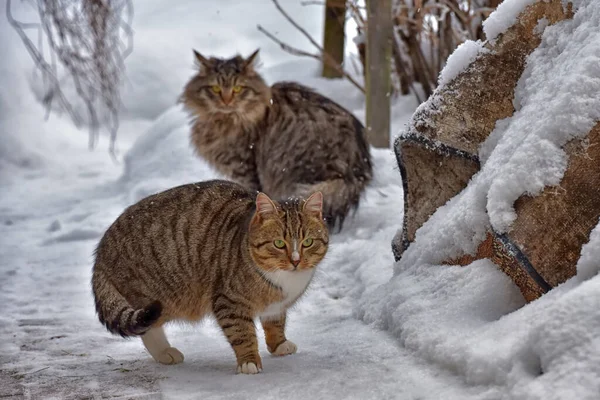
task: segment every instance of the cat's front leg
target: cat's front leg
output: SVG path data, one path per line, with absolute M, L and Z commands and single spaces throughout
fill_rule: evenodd
M 237 361 L 237 373 L 254 374 L 259 373 L 262 369 L 262 362 L 258 350 L 258 344 L 255 327 L 250 308 L 242 303 L 223 295 L 216 297 L 213 307 L 213 312 L 220 326 L 232 347 L 235 353 Z
M 272 318 L 261 318 L 261 322 L 265 335 L 267 347 L 270 353 L 274 355 L 281 356 L 293 354 L 297 352 L 297 346 L 292 342 L 286 339 L 285 332 L 286 314 L 284 313 L 278 317 Z

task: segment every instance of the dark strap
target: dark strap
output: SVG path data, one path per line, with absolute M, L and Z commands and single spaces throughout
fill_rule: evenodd
M 518 262 L 518 263 L 522 268 L 538 285 L 543 291 L 545 293 L 552 289 L 552 287 L 535 269 L 523 252 L 514 244 L 510 240 L 505 234 L 498 234 L 494 232 L 495 236 L 502 244 L 508 253 L 509 252 Z
M 398 137 L 395 144 L 395 153 L 400 165 L 400 144 L 403 142 L 414 142 L 429 150 L 441 155 L 448 156 L 455 156 L 472 160 L 478 164 L 480 163 L 478 155 L 469 153 L 430 139 L 412 132 Z

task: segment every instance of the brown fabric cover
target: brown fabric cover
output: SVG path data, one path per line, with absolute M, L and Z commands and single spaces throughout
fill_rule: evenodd
M 465 255 L 456 259 L 446 261 L 445 264 L 467 265 L 477 259 L 489 258 L 517 284 L 527 301 L 533 301 L 551 288 L 557 286 L 576 274 L 576 265 L 581 253 L 582 246 L 588 242 L 591 231 L 598 224 L 600 217 L 600 123 L 597 123 L 586 138 L 572 141 L 564 147 L 569 159 L 569 164 L 560 185 L 548 187 L 538 196 L 522 196 L 515 203 L 517 218 L 507 235 L 501 235 L 491 232 L 478 248 L 475 255 Z
M 511 116 L 514 111 L 512 102 L 516 84 L 524 69 L 526 58 L 540 43 L 540 34 L 536 28 L 540 19 L 545 18 L 552 24 L 572 16 L 570 6 L 565 12 L 561 0 L 553 0 L 549 2 L 539 1 L 527 7 L 520 15 L 517 22 L 493 43 L 486 43 L 485 47 L 490 51 L 480 56 L 468 68 L 445 87 L 437 90 L 427 102 L 426 106 L 416 111 L 406 133 L 397 139 L 394 146 L 405 189 L 405 208 L 403 228 L 394 239 L 392 246 L 397 261 L 414 238 L 414 233 L 431 215 L 438 208 L 462 190 L 479 167 L 477 152 L 480 145 L 488 136 L 494 128 L 497 120 Z

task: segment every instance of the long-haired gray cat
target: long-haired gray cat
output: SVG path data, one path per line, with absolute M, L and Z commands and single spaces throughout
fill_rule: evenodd
M 361 193 L 372 177 L 372 168 L 368 144 L 366 140 L 364 127 L 352 114 L 330 99 L 302 85 L 291 82 L 281 82 L 269 87 L 255 69 L 258 50 L 247 58 L 236 56 L 230 59 L 208 58 L 195 51 L 195 57 L 200 71 L 187 83 L 181 100 L 194 118 L 191 139 L 196 151 L 220 172 L 251 189 L 260 190 L 276 198 L 286 198 L 292 196 L 304 196 L 320 190 L 324 197 L 324 216 L 330 226 L 341 225 L 351 209 L 358 207 Z

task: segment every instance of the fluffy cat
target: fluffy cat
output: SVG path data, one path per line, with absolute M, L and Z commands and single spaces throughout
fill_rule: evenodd
M 251 191 L 235 183 L 215 180 L 180 186 L 148 197 L 126 209 L 108 229 L 97 247 L 92 279 L 92 285 L 98 317 L 110 332 L 125 336 L 140 336 L 146 348 L 157 362 L 174 365 L 183 361 L 183 354 L 169 344 L 162 327 L 165 323 L 176 320 L 197 321 L 210 314 L 214 316 L 235 352 L 238 372 L 254 375 L 262 369 L 254 323 L 255 318 L 260 318 L 265 334 L 268 351 L 276 356 L 296 353 L 296 345 L 285 337 L 286 310 L 302 295 L 312 278 L 316 266 L 325 256 L 328 246 L 328 232 L 322 216 L 322 194 L 318 191 L 305 200 L 297 199 L 279 203 L 271 200 L 267 195 Z
M 196 151 L 223 174 L 249 188 L 262 191 L 275 198 L 286 198 L 292 196 L 303 196 L 320 190 L 324 197 L 324 215 L 331 229 L 338 223 L 339 229 L 350 210 L 358 206 L 361 193 L 372 178 L 372 166 L 363 125 L 349 112 L 331 100 L 302 85 L 291 82 L 281 82 L 269 87 L 255 69 L 258 50 L 245 59 L 238 55 L 230 59 L 207 58 L 194 51 L 199 71 L 186 85 L 181 100 L 194 119 L 191 134 L 191 141 Z

